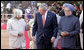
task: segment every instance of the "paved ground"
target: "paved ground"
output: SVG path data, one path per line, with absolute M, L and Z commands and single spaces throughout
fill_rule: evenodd
M 1 30 L 1 49 L 9 49 L 9 33 L 8 35 L 7 30 Z M 28 37 L 28 33 L 26 31 L 25 35 L 26 41 L 26 49 L 29 49 L 29 45 L 30 41 Z
M 9 33 L 8 35 L 7 30 L 1 30 L 1 49 L 8 49 L 9 47 L 9 42 L 8 44 L 9 40 Z

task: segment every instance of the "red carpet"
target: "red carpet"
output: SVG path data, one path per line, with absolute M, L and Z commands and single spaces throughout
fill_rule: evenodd
M 7 24 L 3 24 L 5 23 L 1 24 L 1 28 L 2 30 L 6 30 L 7 28 L 6 29 Z
M 26 31 L 25 30 L 25 34 L 26 44 L 26 49 L 29 49 L 29 45 L 30 41 L 28 36 L 28 32 Z M 1 24 L 1 30 L 6 30 L 7 28 L 7 24 Z M 59 41 L 58 48 L 61 49 L 62 49 L 60 45 L 60 39 Z
M 28 33 L 29 32 L 25 31 L 25 35 L 26 43 L 26 49 L 29 49 L 30 39 L 29 41 Z
M 25 34 L 26 44 L 26 49 L 29 49 L 29 45 L 30 41 L 28 36 L 28 32 L 26 30 L 25 32 L 24 36 Z M 1 30 L 6 30 L 7 28 L 7 24 L 1 24 Z
M 58 44 L 58 49 L 62 49 L 60 45 L 60 40 L 61 42 L 60 38 Z

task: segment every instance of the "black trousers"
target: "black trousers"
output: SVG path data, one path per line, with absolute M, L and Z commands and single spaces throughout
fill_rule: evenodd
M 52 48 L 52 44 L 49 40 L 48 42 L 43 36 L 38 44 L 37 42 L 37 49 L 51 49 Z

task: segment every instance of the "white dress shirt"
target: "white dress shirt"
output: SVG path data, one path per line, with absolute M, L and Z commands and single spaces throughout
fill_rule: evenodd
M 45 21 L 46 21 L 48 10 L 45 12 Z M 42 17 L 43 19 L 43 14 Z

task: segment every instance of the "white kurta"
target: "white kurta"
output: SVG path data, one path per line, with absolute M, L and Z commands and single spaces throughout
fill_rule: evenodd
M 8 3 L 6 7 L 8 9 L 12 8 L 11 7 L 11 3 Z
M 9 40 L 9 46 L 12 48 L 25 48 L 26 44 L 24 35 L 23 36 L 19 37 L 18 34 L 20 32 L 24 34 L 25 31 L 26 21 L 25 23 L 24 19 L 16 20 L 18 19 L 9 19 L 7 23 L 7 30 L 10 35 Z
M 83 36 L 82 29 L 80 29 L 80 39 L 81 47 L 83 50 Z M 80 23 L 80 28 L 83 21 L 83 9 L 79 19 Z

